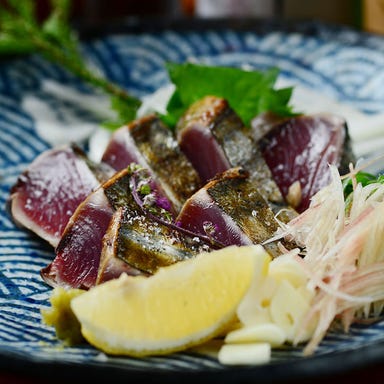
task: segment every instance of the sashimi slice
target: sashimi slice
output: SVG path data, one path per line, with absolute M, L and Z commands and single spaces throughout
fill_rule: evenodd
M 174 212 L 178 212 L 185 200 L 193 194 L 201 185 L 200 178 L 190 162 L 180 149 L 170 129 L 165 126 L 157 116 L 153 115 L 149 115 L 134 121 L 127 125 L 122 127 L 115 132 L 102 157 L 102 161 L 112 166 L 115 170 L 120 170 L 128 166 L 133 162 L 147 169 L 151 176 L 153 181 L 153 185 L 157 191 L 170 201 Z
M 79 204 L 102 182 L 108 179 L 115 172 L 109 166 L 94 164 L 89 160 L 81 149 L 75 146 L 69 146 L 46 151 L 34 160 L 25 172 L 21 174 L 12 189 L 9 204 L 12 216 L 16 222 L 32 231 L 55 247 L 59 241 L 66 225 Z
M 208 96 L 191 105 L 180 120 L 177 126 L 176 133 L 180 147 L 189 159 L 198 172 L 203 182 L 207 182 L 218 174 L 233 167 L 241 167 L 249 172 L 249 179 L 268 202 L 279 210 L 284 200 L 258 147 L 257 143 L 254 139 L 249 128 L 246 128 L 241 120 L 231 108 L 226 100 L 212 96 Z
M 240 168 L 234 168 L 218 175 L 192 196 L 185 204 L 177 219 L 178 225 L 191 231 L 200 234 L 205 235 L 226 246 L 237 245 L 259 244 L 271 237 L 277 229 L 278 225 L 273 213 L 269 206 L 249 179 L 247 172 Z M 266 245 L 274 254 L 275 244 Z
M 286 200 L 295 202 L 295 209 L 300 212 L 306 209 L 309 205 L 311 197 L 322 188 L 331 183 L 329 165 L 344 166 L 344 172 L 349 161 L 352 161 L 351 152 L 348 148 L 349 141 L 345 119 L 335 115 L 323 115 L 301 116 L 286 119 L 274 125 L 272 129 L 260 139 L 259 145 L 264 158 L 270 169 L 274 179 Z M 298 195 L 292 199 L 294 192 Z

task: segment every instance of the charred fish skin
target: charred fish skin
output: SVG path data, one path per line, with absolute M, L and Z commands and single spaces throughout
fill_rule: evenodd
M 118 254 L 118 240 L 119 230 L 123 217 L 123 208 L 118 208 L 113 215 L 106 233 L 103 238 L 102 244 L 102 249 L 96 282 L 95 285 L 117 278 L 123 273 L 133 276 L 143 275 L 144 276 L 149 276 L 149 274 L 135 268 L 130 265 L 122 259 L 115 256 Z
M 90 161 L 79 147 L 73 144 L 72 145 L 48 150 L 39 155 L 30 165 L 27 170 L 20 175 L 16 183 L 12 188 L 9 200 L 7 203 L 10 213 L 17 224 L 25 227 L 32 231 L 55 247 L 59 241 L 66 225 L 79 204 L 96 188 L 113 174 L 115 170 L 104 164 L 97 164 Z
M 133 175 L 135 171 L 135 167 L 131 166 L 124 169 L 118 172 L 111 178 L 102 185 L 103 192 L 107 199 L 109 204 L 115 212 L 121 207 L 125 206 L 129 209 L 138 214 L 139 210 L 137 205 L 132 197 L 131 192 L 131 180 Z
M 163 191 L 164 195 L 169 199 L 174 207 L 176 212 L 178 212 L 185 200 L 201 186 L 201 181 L 197 173 L 187 158 L 181 150 L 170 129 L 164 125 L 158 117 L 154 115 L 149 115 L 136 120 L 116 131 L 103 156 L 103 161 L 113 166 L 116 170 L 120 170 L 126 167 L 131 163 L 139 164 L 150 171 L 158 189 Z
M 259 191 L 266 200 L 276 207 L 276 212 L 284 204 L 284 200 L 259 149 L 257 144 L 253 138 L 251 132 L 231 108 L 226 100 L 212 96 L 208 96 L 192 104 L 180 120 L 176 128 L 178 141 L 180 146 L 197 170 L 204 181 L 214 178 L 217 174 L 234 167 L 241 167 L 249 171 L 249 177 L 258 187 Z
M 144 215 L 142 209 L 132 197 L 132 182 L 133 172 L 127 171 L 127 177 L 122 178 L 119 183 L 107 182 L 104 187 L 104 191 L 110 203 L 116 211 L 116 216 L 110 227 L 108 237 L 115 254 L 114 256 L 131 266 L 145 273 L 154 273 L 159 267 L 172 264 L 183 259 L 191 257 L 196 253 L 193 251 L 196 245 L 181 236 L 179 232 L 174 230 L 163 224 L 155 221 Z M 108 252 L 111 261 L 111 248 L 104 247 L 102 253 L 102 259 L 106 258 L 103 252 Z
M 240 168 L 230 170 L 220 177 L 213 180 L 207 187 L 207 191 L 212 198 L 223 210 L 227 215 L 234 219 L 244 233 L 250 238 L 252 242 L 257 244 L 262 242 L 273 235 L 278 228 L 278 226 L 272 211 L 258 190 L 254 188 L 254 184 L 248 180 L 249 173 Z
M 161 267 L 173 264 L 193 257 L 198 253 L 204 251 L 209 251 L 209 247 L 200 241 L 197 237 L 187 236 L 179 230 L 153 220 L 143 215 L 134 215 L 127 209 L 123 208 L 119 224 L 116 228 L 116 252 L 115 256 L 132 266 L 146 273 L 153 274 Z
M 356 164 L 357 160 L 352 148 L 352 141 L 349 132 L 348 124 L 345 120 L 343 124 L 345 134 L 344 143 L 338 168 L 341 175 L 349 173 L 350 169 L 350 164 Z
M 101 258 L 110 262 L 113 258 L 117 258 L 144 273 L 153 274 L 159 268 L 192 257 L 202 251 L 209 251 L 211 247 L 193 234 L 187 234 L 173 224 L 170 217 L 161 209 L 154 213 L 151 207 L 146 207 L 144 201 L 137 201 L 143 197 L 138 196 L 138 190 L 134 189 L 136 184 L 134 179 L 136 170 L 134 171 L 120 183 L 107 183 L 104 190 L 109 201 L 116 211 L 105 238 Z
M 201 181 L 195 169 L 181 150 L 170 129 L 164 125 L 158 117 L 152 118 L 152 124 L 144 125 L 139 129 L 135 128 L 130 131 L 135 140 L 141 152 L 145 157 L 165 190 L 169 193 L 166 194 L 174 198 L 171 199 L 178 211 L 185 200 L 201 186 Z
M 232 245 L 260 244 L 271 237 L 278 228 L 273 212 L 263 197 L 255 187 L 254 183 L 249 180 L 249 173 L 238 166 L 228 170 L 218 175 L 197 192 L 188 200 L 177 218 L 179 225 L 195 232 L 208 235 L 227 246 Z M 278 253 L 275 244 L 272 243 L 266 246 L 268 251 L 275 257 Z

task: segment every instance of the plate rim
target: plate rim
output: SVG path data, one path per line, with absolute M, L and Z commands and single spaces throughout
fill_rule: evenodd
M 296 380 L 314 379 L 314 372 L 317 379 L 333 378 L 342 374 L 350 374 L 361 369 L 373 368 L 383 362 L 384 348 L 384 341 L 350 350 L 341 351 L 320 355 L 311 356 L 300 359 L 281 361 L 258 366 L 230 366 L 218 369 L 184 370 L 179 369 L 165 370 L 132 369 L 132 367 L 114 363 L 101 364 L 96 361 L 85 362 L 81 361 L 77 362 L 61 360 L 42 360 L 31 355 L 28 359 L 16 352 L 5 352 L 0 350 L 0 372 L 5 371 L 20 374 L 20 367 L 22 367 L 23 374 L 27 374 L 29 378 L 45 379 L 59 376 L 62 381 L 77 379 L 85 375 L 90 382 L 104 376 L 112 377 L 115 384 L 126 382 L 128 376 L 134 382 L 141 380 L 150 380 L 151 384 L 170 383 L 194 383 L 198 380 L 218 381 L 222 384 L 243 383 L 253 383 L 256 377 L 258 383 L 287 383 Z M 364 360 L 360 357 L 364 353 Z
M 194 382 L 198 379 L 219 379 L 221 383 L 230 383 L 240 380 L 254 380 L 256 376 L 259 382 L 284 382 L 284 380 L 302 379 L 313 377 L 313 372 L 322 377 L 343 373 L 352 369 L 357 369 L 384 362 L 384 340 L 373 344 L 362 346 L 352 350 L 340 351 L 322 355 L 317 355 L 294 361 L 290 360 L 275 362 L 262 366 L 252 367 L 226 367 L 222 370 L 208 369 L 199 371 L 169 370 L 159 371 L 135 370 L 129 366 L 109 364 L 104 365 L 97 361 L 84 362 L 60 361 L 54 360 L 48 361 L 31 356 L 27 359 L 16 352 L 0 349 L 0 370 L 12 371 L 20 374 L 20 366 L 32 376 L 39 378 L 46 378 L 53 374 L 57 375 L 60 371 L 63 377 L 74 378 L 80 374 L 89 373 L 89 368 L 92 368 L 92 376 L 96 379 L 100 378 L 100 374 L 113 374 L 113 380 L 126 380 L 129 373 L 131 380 L 150 379 L 152 383 L 160 382 L 165 379 L 169 382 Z M 262 34 L 277 31 L 296 33 L 317 37 L 320 32 L 326 29 L 328 33 L 338 35 L 347 31 L 355 33 L 358 38 L 357 44 L 363 44 L 367 38 L 378 36 L 370 33 L 365 33 L 349 27 L 309 21 L 299 23 L 285 22 L 281 20 L 261 19 L 230 20 L 229 25 L 227 19 L 197 20 L 182 21 L 171 19 L 157 19 L 157 23 L 152 20 L 128 20 L 124 23 L 96 26 L 85 26 L 80 30 L 80 35 L 85 41 L 119 33 L 130 34 L 148 33 L 160 30 L 173 30 L 177 32 L 185 32 L 189 31 L 202 32 L 212 29 L 222 29 L 238 31 L 248 31 Z M 289 378 L 286 377 L 287 373 L 286 367 L 289 366 Z M 364 353 L 364 361 L 360 358 Z M 273 372 L 273 378 L 268 376 Z M 72 372 L 69 373 L 69 366 Z

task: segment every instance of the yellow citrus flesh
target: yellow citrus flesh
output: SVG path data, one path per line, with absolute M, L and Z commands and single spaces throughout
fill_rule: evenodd
M 248 246 L 244 247 L 228 247 L 221 250 L 199 255 L 195 258 L 162 268 L 153 276 L 148 278 L 122 275 L 119 279 L 102 284 L 73 299 L 70 306 L 80 322 L 83 335 L 90 343 L 107 353 L 140 356 L 169 353 L 187 348 L 201 343 L 212 338 L 224 330 L 236 317 L 236 309 L 250 286 L 257 267 L 257 259 L 263 256 L 265 252 L 261 246 Z

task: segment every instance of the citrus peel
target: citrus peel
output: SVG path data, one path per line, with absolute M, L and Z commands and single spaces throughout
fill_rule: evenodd
M 202 253 L 195 258 L 162 268 L 154 276 L 148 277 L 123 275 L 118 279 L 104 283 L 73 299 L 71 303 L 72 309 L 80 323 L 82 334 L 89 343 L 107 353 L 135 356 L 143 356 L 175 352 L 197 345 L 218 335 L 231 325 L 236 318 L 236 309 L 248 290 L 257 271 L 258 259 L 265 257 L 265 250 L 260 246 L 248 246 L 240 247 L 233 246 L 209 253 Z

